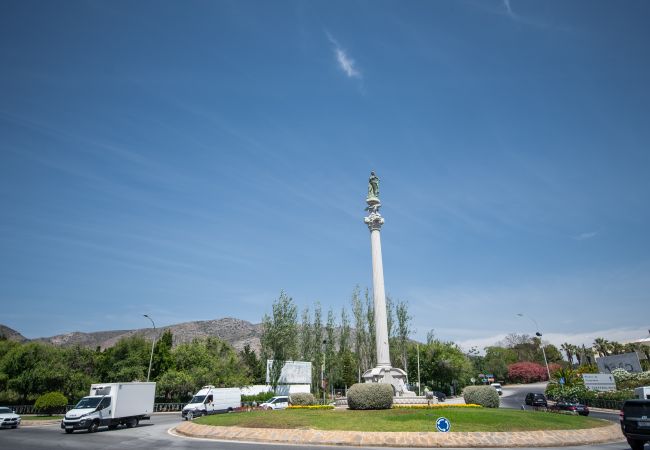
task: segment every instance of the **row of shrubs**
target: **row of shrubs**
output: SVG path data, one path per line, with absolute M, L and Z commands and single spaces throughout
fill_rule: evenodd
M 348 407 L 354 410 L 388 409 L 392 407 L 394 393 L 391 385 L 382 383 L 360 383 L 352 386 L 348 391 L 347 397 Z M 489 386 L 467 386 L 463 391 L 463 396 L 466 404 L 477 405 L 489 408 L 498 408 L 500 403 L 499 395 L 493 387 Z
M 354 410 L 367 410 L 390 409 L 393 404 L 394 391 L 390 384 L 380 383 L 359 383 L 352 386 L 348 391 L 347 395 L 348 407 Z M 467 386 L 463 392 L 465 403 L 491 408 L 499 408 L 499 397 L 495 389 L 489 386 Z M 36 408 L 46 413 L 50 413 L 66 406 L 68 401 L 64 395 L 58 392 L 50 392 L 39 397 L 35 404 Z M 291 403 L 295 406 L 313 406 L 318 403 L 312 393 L 297 393 L 291 395 Z M 272 397 L 273 393 L 263 393 L 253 396 L 242 396 L 242 402 L 263 402 Z

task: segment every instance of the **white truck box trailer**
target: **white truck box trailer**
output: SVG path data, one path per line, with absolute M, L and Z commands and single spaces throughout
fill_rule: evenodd
M 634 393 L 635 391 L 635 396 L 637 399 L 646 400 L 650 400 L 650 386 L 645 386 L 641 387 L 635 388 Z
M 155 382 L 134 382 L 130 383 L 108 383 L 92 384 L 89 396 L 82 398 L 74 408 L 67 412 L 61 423 L 61 427 L 67 433 L 71 433 L 75 430 L 84 429 L 94 433 L 101 426 L 106 426 L 110 429 L 115 429 L 120 425 L 124 425 L 130 428 L 138 425 L 139 421 L 149 419 L 149 415 L 153 412 L 155 393 Z

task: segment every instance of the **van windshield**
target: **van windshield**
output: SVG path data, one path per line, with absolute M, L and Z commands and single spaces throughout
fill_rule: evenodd
M 205 395 L 195 395 L 190 402 L 191 403 L 203 403 L 206 397 Z
M 95 408 L 96 408 L 100 401 L 101 401 L 102 397 L 85 397 L 80 400 L 75 407 L 76 409 Z

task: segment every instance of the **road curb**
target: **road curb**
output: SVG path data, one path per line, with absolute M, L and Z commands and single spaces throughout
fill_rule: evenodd
M 618 424 L 613 424 L 602 427 L 579 430 L 557 430 L 518 432 L 451 432 L 447 433 L 429 432 L 367 432 L 250 428 L 202 425 L 191 422 L 185 422 L 173 428 L 173 432 L 182 436 L 207 439 L 308 445 L 326 445 L 376 447 L 413 447 L 424 448 L 429 447 L 448 448 L 461 447 L 470 448 L 474 447 L 497 448 L 575 446 L 625 441 Z

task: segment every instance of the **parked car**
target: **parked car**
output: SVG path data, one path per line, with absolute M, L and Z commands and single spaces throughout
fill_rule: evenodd
M 21 421 L 21 417 L 17 414 L 10 408 L 6 407 L 0 407 L 0 428 L 17 428 Z
M 579 415 L 588 416 L 589 414 L 589 408 L 585 405 L 578 402 L 570 401 L 558 401 L 551 409 L 558 410 L 574 412 L 578 413 Z
M 497 391 L 498 395 L 502 395 L 503 394 L 502 389 L 502 387 L 500 383 L 491 383 L 491 386 Z
M 286 409 L 289 405 L 289 400 L 288 396 L 276 396 L 259 405 L 263 409 L 271 410 Z
M 528 393 L 525 398 L 525 404 L 531 406 L 544 407 L 548 407 L 547 399 L 545 395 L 541 393 Z

